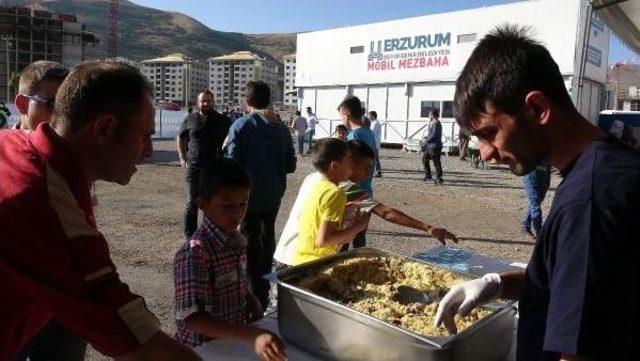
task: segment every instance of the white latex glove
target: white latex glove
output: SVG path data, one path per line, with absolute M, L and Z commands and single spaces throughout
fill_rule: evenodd
M 468 281 L 452 288 L 440 302 L 437 311 L 435 318 L 435 323 L 436 327 L 444 326 L 451 335 L 457 333 L 457 328 L 454 321 L 455 314 L 465 316 L 475 308 L 491 300 L 499 297 L 502 291 L 502 281 L 499 274 L 495 273 L 489 273 L 480 278 Z

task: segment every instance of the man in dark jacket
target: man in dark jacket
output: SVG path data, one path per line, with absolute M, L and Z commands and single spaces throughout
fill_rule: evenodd
M 425 174 L 424 180 L 427 181 L 432 179 L 429 161 L 432 160 L 436 171 L 436 178 L 434 181 L 435 184 L 439 184 L 443 183 L 441 161 L 440 159 L 442 150 L 442 126 L 439 120 L 439 111 L 437 108 L 433 108 L 429 113 L 430 121 L 424 134 L 424 137 L 422 141 L 422 146 L 423 156 L 422 160 L 424 168 Z
M 252 183 L 249 203 L 242 230 L 248 240 L 247 262 L 254 292 L 265 309 L 268 305 L 269 283 L 262 279 L 263 275 L 270 272 L 275 248 L 275 221 L 286 186 L 286 174 L 294 172 L 296 167 L 296 160 L 292 137 L 286 125 L 280 121 L 276 113 L 268 110 L 270 91 L 266 82 L 247 82 L 247 102 L 251 113 L 235 122 L 230 128 L 226 145 L 226 155 L 243 165 L 251 177 Z
M 207 90 L 198 95 L 197 100 L 198 111 L 187 115 L 177 136 L 177 145 L 181 166 L 186 169 L 187 199 L 184 215 L 184 234 L 187 239 L 197 230 L 198 209 L 196 203 L 200 170 L 210 160 L 222 156 L 222 146 L 231 124 L 229 119 L 213 109 L 214 94 Z

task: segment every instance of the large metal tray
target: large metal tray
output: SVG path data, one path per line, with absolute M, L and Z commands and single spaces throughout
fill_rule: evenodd
M 328 360 L 400 360 L 404 361 L 421 360 L 445 360 L 449 361 L 474 360 L 478 361 L 503 360 L 507 358 L 513 335 L 515 308 L 512 303 L 492 303 L 484 306 L 494 312 L 456 335 L 444 337 L 428 337 L 416 334 L 307 291 L 294 285 L 301 280 L 315 274 L 318 270 L 336 261 L 357 257 L 391 256 L 422 263 L 465 277 L 470 275 L 452 271 L 426 262 L 371 248 L 360 248 L 294 267 L 282 270 L 277 273 L 279 328 L 281 335 L 290 343 L 313 354 Z

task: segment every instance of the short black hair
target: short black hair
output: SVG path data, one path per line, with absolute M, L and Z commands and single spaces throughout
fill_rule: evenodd
M 206 89 L 202 91 L 198 94 L 198 96 L 201 95 L 211 95 L 209 96 L 214 97 L 214 93 L 210 90 L 208 89 Z
M 18 93 L 25 95 L 30 95 L 38 91 L 43 82 L 50 81 L 63 82 L 69 73 L 69 70 L 58 63 L 53 61 L 40 60 L 32 63 L 25 67 L 20 74 L 18 85 Z
M 299 116 L 301 115 L 301 112 L 300 111 L 296 111 L 296 115 Z
M 430 109 L 429 113 L 435 117 L 435 118 L 439 118 L 439 109 L 436 107 L 434 107 Z
M 345 108 L 350 114 L 353 119 L 359 120 L 362 118 L 364 111 L 363 111 L 360 99 L 358 97 L 351 95 L 347 95 L 339 105 L 338 110 Z
M 336 124 L 336 128 L 335 126 L 334 132 L 337 132 L 339 130 L 344 130 L 342 131 L 348 132 L 348 131 L 347 127 L 343 124 L 338 124 L 337 126 Z
M 329 169 L 331 162 L 342 160 L 348 153 L 348 148 L 346 142 L 336 138 L 324 138 L 316 141 L 313 148 L 311 158 L 312 156 L 312 163 L 315 169 L 323 173 Z
M 354 139 L 347 142 L 348 149 L 351 155 L 356 162 L 361 161 L 365 159 L 369 159 L 371 160 L 375 158 L 375 154 L 373 150 L 367 144 L 360 140 Z
M 558 66 L 544 46 L 529 36 L 530 28 L 507 24 L 496 28 L 482 39 L 472 53 L 457 80 L 454 101 L 454 116 L 462 128 L 472 129 L 472 120 L 486 112 L 487 101 L 500 112 L 512 115 L 519 115 L 523 107 L 525 95 L 531 91 L 538 90 L 545 94 L 551 102 L 566 109 L 574 108 Z
M 197 197 L 204 200 L 208 200 L 222 190 L 229 189 L 249 189 L 251 185 L 251 181 L 249 176 L 245 169 L 235 160 L 228 158 L 215 158 L 206 163 L 200 172 Z
M 62 83 L 56 95 L 55 105 L 52 118 L 52 123 L 70 131 L 77 131 L 85 126 L 97 116 L 103 113 L 112 113 L 118 121 L 117 135 L 121 135 L 128 129 L 128 125 L 140 112 L 146 97 L 153 98 L 154 91 L 152 86 L 137 68 L 121 62 L 88 61 L 79 64 L 73 69 Z
M 309 105 L 307 108 L 306 106 L 306 110 L 310 112 L 312 111 L 312 109 Z
M 369 113 L 373 118 L 377 119 L 377 112 L 375 111 L 370 111 Z
M 265 82 L 261 81 L 249 81 L 246 85 L 246 95 L 247 103 L 251 106 L 258 109 L 264 109 L 268 107 L 270 103 L 270 91 L 269 87 Z

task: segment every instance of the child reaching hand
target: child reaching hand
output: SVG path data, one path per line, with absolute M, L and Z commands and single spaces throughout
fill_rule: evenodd
M 249 199 L 250 180 L 248 175 L 241 165 L 231 159 L 214 159 L 201 170 L 197 203 L 205 215 L 200 227 L 175 255 L 174 263 L 175 306 L 177 329 L 176 337 L 178 341 L 193 347 L 198 346 L 212 339 L 234 339 L 246 342 L 252 346 L 256 354 L 264 360 L 275 361 L 286 360 L 283 342 L 271 332 L 247 324 L 262 317 L 263 311 L 259 301 L 249 290 L 246 272 L 247 268 L 246 241 L 237 229 L 244 217 Z
M 337 253 L 341 245 L 348 243 L 360 232 L 367 228 L 368 216 L 357 215 L 351 227 L 341 228 L 347 201 L 346 193 L 338 187 L 339 183 L 348 180 L 351 174 L 352 163 L 346 142 L 334 138 L 326 138 L 317 141 L 312 153 L 312 163 L 321 175 L 321 179 L 310 189 L 309 195 L 300 213 L 300 223 L 299 238 L 293 255 L 292 266 L 308 262 Z

